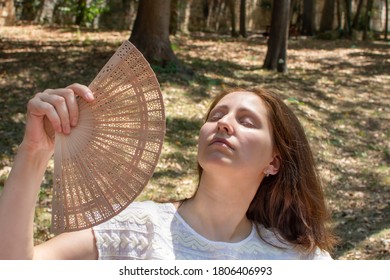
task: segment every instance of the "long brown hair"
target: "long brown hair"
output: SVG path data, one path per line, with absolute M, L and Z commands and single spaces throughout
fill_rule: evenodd
M 317 248 L 330 251 L 333 247 L 336 241 L 329 226 L 330 216 L 326 206 L 322 187 L 311 149 L 302 126 L 298 119 L 293 112 L 276 93 L 262 88 L 249 89 L 235 88 L 223 92 L 214 99 L 206 115 L 206 121 L 211 111 L 223 97 L 230 93 L 240 91 L 251 92 L 259 96 L 266 106 L 268 113 L 268 120 L 272 128 L 274 148 L 280 157 L 281 163 L 278 174 L 264 177 L 246 213 L 247 218 L 272 230 L 282 237 L 282 241 L 286 241 L 309 253 L 313 252 Z M 199 179 L 203 170 L 198 163 Z

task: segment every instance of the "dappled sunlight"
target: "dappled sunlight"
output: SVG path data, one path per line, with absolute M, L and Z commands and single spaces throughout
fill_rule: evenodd
M 275 90 L 295 112 L 302 123 L 312 147 L 335 223 L 335 229 L 341 240 L 333 255 L 340 259 L 390 259 L 390 93 L 390 45 L 382 42 L 322 41 L 311 39 L 290 40 L 288 54 L 288 74 L 281 74 L 262 69 L 267 47 L 264 38 L 238 39 L 206 35 L 202 36 L 172 37 L 176 55 L 180 61 L 193 70 L 192 74 L 156 69 L 156 74 L 161 84 L 167 114 L 167 132 L 163 149 L 156 171 L 149 184 L 138 199 L 173 200 L 189 197 L 197 185 L 196 161 L 198 132 L 212 97 L 220 91 L 228 87 L 248 87 L 263 86 Z M 0 34 L 1 49 L 0 58 L 1 122 L 0 189 L 12 164 L 12 158 L 23 135 L 26 102 L 37 92 L 49 88 L 62 87 L 75 82 L 88 84 L 123 40 L 128 38 L 130 32 L 91 32 L 74 28 L 60 29 L 31 26 L 20 27 L 2 27 Z M 50 188 L 53 169 L 51 164 L 45 177 L 36 216 L 35 236 L 37 244 L 50 236 L 48 228 L 51 196 Z

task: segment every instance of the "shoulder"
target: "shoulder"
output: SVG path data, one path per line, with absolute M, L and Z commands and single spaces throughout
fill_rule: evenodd
M 123 212 L 124 213 L 131 211 L 143 210 L 146 211 L 159 211 L 161 210 L 166 211 L 175 208 L 172 203 L 161 203 L 150 200 L 146 200 L 148 201 L 135 201 L 130 204 Z
M 170 203 L 159 203 L 152 201 L 145 201 L 139 202 L 137 201 L 132 203 L 125 209 L 115 216 L 106 222 L 96 226 L 94 229 L 101 229 L 109 227 L 112 228 L 119 227 L 123 226 L 127 228 L 131 224 L 143 225 L 147 224 L 151 222 L 156 222 L 158 219 L 167 215 L 173 215 L 175 211 L 175 207 Z
M 266 243 L 266 248 L 270 258 L 281 259 L 291 259 L 304 260 L 302 259 L 311 260 L 331 260 L 332 258 L 328 252 L 317 247 L 313 252 L 308 252 L 301 248 L 298 248 L 292 244 L 284 240 L 275 230 L 265 228 L 263 225 L 258 225 L 258 233 L 257 238 L 260 243 Z
M 333 259 L 327 251 L 323 250 L 322 250 L 319 248 L 318 247 L 312 255 L 311 254 L 311 259 L 316 260 L 333 260 Z
M 129 206 L 114 217 L 104 223 L 97 225 L 93 228 L 99 259 L 142 259 L 151 258 L 156 250 L 154 245 L 156 238 L 160 241 L 157 236 L 163 231 L 172 220 L 176 211 L 175 207 L 170 203 L 158 203 L 151 201 L 146 201 L 142 202 L 132 202 Z

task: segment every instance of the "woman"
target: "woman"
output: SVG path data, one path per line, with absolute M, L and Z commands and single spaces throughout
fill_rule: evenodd
M 53 152 L 53 139 L 45 133 L 44 117 L 46 116 L 55 131 L 67 134 L 77 125 L 78 111 L 75 96 L 79 96 L 89 102 L 93 102 L 93 94 L 86 86 L 75 84 L 65 89 L 47 90 L 36 95 L 28 104 L 26 131 L 11 172 L 0 199 L 0 258 L 15 259 L 163 259 L 330 259 L 328 252 L 334 243 L 334 238 L 327 227 L 328 216 L 321 187 L 310 148 L 303 130 L 298 120 L 292 112 L 274 93 L 261 89 L 246 90 L 236 89 L 222 93 L 212 103 L 205 122 L 200 131 L 198 147 L 199 185 L 193 197 L 178 203 L 135 202 L 113 219 L 91 229 L 62 234 L 38 246 L 33 247 L 33 220 L 35 201 L 47 163 Z

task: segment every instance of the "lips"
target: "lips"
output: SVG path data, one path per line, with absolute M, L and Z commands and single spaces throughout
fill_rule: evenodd
M 232 144 L 226 139 L 224 138 L 217 137 L 211 140 L 210 145 L 217 144 L 221 145 L 225 145 L 232 150 L 234 150 L 234 148 Z

